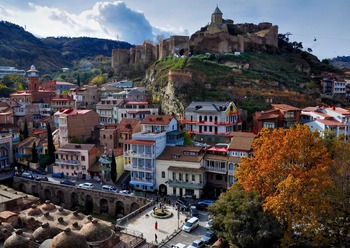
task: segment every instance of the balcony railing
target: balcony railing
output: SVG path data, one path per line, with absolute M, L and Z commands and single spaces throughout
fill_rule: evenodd
M 176 180 L 168 180 L 168 185 L 171 187 L 181 188 L 194 189 L 202 189 L 204 187 L 204 183 L 195 183 L 187 182 Z
M 80 165 L 80 161 L 78 160 L 61 160 L 57 159 L 55 160 L 56 164 L 60 164 L 73 165 Z
M 155 154 L 147 153 L 139 153 L 131 151 L 126 151 L 125 153 L 124 151 L 124 156 L 128 157 L 141 158 L 155 158 Z
M 140 182 L 149 183 L 153 183 L 151 184 L 155 183 L 155 179 L 152 178 L 150 179 L 145 178 L 131 177 L 132 182 L 133 181 Z
M 214 172 L 222 174 L 226 174 L 227 172 L 227 168 L 222 168 L 214 167 L 206 165 L 204 167 L 207 171 L 212 172 Z

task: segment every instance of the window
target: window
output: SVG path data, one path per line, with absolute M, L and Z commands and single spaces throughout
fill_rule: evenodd
M 161 175 L 162 173 L 162 178 L 165 178 L 165 172 L 163 170 L 162 172 Z
M 195 181 L 195 175 L 193 173 L 192 177 L 192 181 Z
M 85 161 L 85 156 L 81 156 L 81 161 Z
M 179 181 L 182 181 L 182 175 L 183 174 L 179 173 Z
M 173 172 L 173 180 L 176 180 L 176 174 L 177 173 Z
M 189 175 L 187 174 L 185 174 L 185 179 L 187 183 L 189 180 Z
M 112 135 L 110 135 L 110 139 L 112 139 Z

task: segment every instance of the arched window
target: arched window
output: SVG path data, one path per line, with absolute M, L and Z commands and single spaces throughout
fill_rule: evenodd
M 162 178 L 165 178 L 165 171 L 162 171 L 161 175 L 162 173 Z

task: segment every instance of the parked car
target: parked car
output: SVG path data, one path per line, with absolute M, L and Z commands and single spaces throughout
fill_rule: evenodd
M 206 199 L 208 200 L 202 200 L 197 202 L 197 204 L 205 204 L 210 205 L 214 204 L 215 200 L 210 200 Z
M 116 193 L 118 193 L 118 191 L 116 187 L 111 185 L 103 185 L 102 188 L 102 190 L 111 192 Z
M 54 173 L 53 172 L 52 177 L 57 178 L 64 178 L 64 174 L 62 173 Z
M 48 178 L 45 176 L 37 176 L 36 179 L 38 181 L 48 181 Z
M 47 173 L 45 170 L 39 167 L 40 168 L 38 168 L 34 170 L 33 169 L 33 173 L 39 174 L 42 175 L 46 175 Z
M 205 244 L 209 244 L 213 242 L 217 239 L 216 234 L 215 236 L 214 232 L 208 231 L 205 233 L 206 234 L 202 236 L 201 239 Z
M 197 210 L 203 211 L 207 211 L 208 205 L 209 204 L 202 203 L 200 204 L 196 203 L 198 204 L 193 204 L 190 206 L 194 206 L 198 209 Z
M 196 206 L 191 206 L 190 208 L 191 212 L 191 216 L 193 217 L 197 217 L 199 214 L 198 210 L 197 210 Z
M 59 183 L 62 184 L 71 186 L 75 186 L 75 183 L 67 179 L 65 179 Z
M 83 184 L 79 184 L 78 187 L 80 188 L 89 189 L 93 189 L 94 187 L 92 183 L 81 183 Z
M 181 211 L 186 211 L 186 212 L 190 210 L 190 204 L 187 202 L 181 199 L 178 199 L 175 204 L 175 205 L 178 209 L 179 207 Z
M 21 175 L 21 177 L 28 179 L 34 179 L 34 177 L 31 173 L 25 172 L 24 171 Z
M 128 190 L 122 190 L 118 192 L 121 194 L 134 195 L 133 193 Z
M 191 243 L 192 244 L 187 247 L 189 248 L 201 248 L 205 247 L 205 243 L 201 240 L 195 240 Z
M 211 229 L 212 225 L 212 219 L 209 219 L 207 222 L 205 227 L 207 228 L 205 229 L 209 229 L 207 230 Z

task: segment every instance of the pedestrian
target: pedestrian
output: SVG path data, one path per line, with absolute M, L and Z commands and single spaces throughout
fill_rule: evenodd
M 158 229 L 158 225 L 157 220 L 154 225 L 156 231 Z
M 155 234 L 155 242 L 158 243 L 157 238 L 157 234 Z

